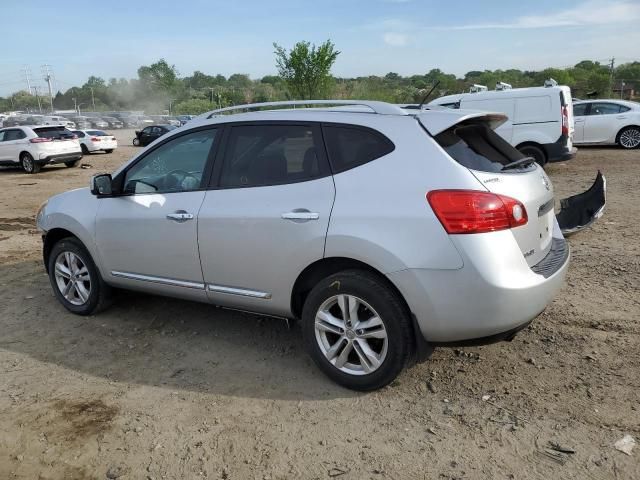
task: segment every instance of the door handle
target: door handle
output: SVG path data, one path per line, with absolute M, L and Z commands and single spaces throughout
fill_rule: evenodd
M 178 210 L 178 211 L 166 215 L 166 218 L 170 220 L 177 221 L 175 222 L 181 223 L 185 222 L 194 218 L 194 215 L 183 210 Z
M 289 212 L 284 213 L 281 215 L 281 219 L 297 221 L 296 220 L 302 221 L 315 220 L 319 220 L 319 214 L 315 212 L 311 212 L 307 210 L 301 210 L 296 210 Z
M 576 119 L 575 118 L 574 123 L 582 123 L 585 121 L 582 119 Z

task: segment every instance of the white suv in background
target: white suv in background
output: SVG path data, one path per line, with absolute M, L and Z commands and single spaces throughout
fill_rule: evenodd
M 575 126 L 574 143 L 579 144 L 617 144 L 626 149 L 638 148 L 640 144 L 640 103 L 631 101 L 617 100 L 593 100 L 575 102 L 573 106 L 575 118 Z
M 62 125 L 67 128 L 72 129 L 76 128 L 75 123 L 62 116 L 43 116 L 42 119 L 43 124 L 48 125 Z
M 63 163 L 68 167 L 75 167 L 82 157 L 82 150 L 76 136 L 62 125 L 56 126 L 18 126 L 0 129 L 0 166 L 15 166 L 20 165 L 26 173 L 37 173 L 45 165 Z

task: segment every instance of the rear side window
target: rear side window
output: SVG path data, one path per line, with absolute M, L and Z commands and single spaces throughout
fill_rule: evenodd
M 317 129 L 307 125 L 247 125 L 232 127 L 222 168 L 220 183 L 220 187 L 250 187 L 293 183 L 310 180 L 324 175 L 326 171 L 317 153 L 318 149 Z
M 40 128 L 33 128 L 34 132 L 40 137 L 44 138 L 59 139 L 66 139 L 73 138 L 73 133 L 69 130 L 64 127 L 42 127 Z
M 339 173 L 364 164 L 388 154 L 395 149 L 394 144 L 381 133 L 369 129 L 343 126 L 323 126 L 324 138 L 332 168 L 334 173 Z
M 19 140 L 25 138 L 26 138 L 26 134 L 21 130 L 17 129 L 15 130 L 11 130 L 5 131 L 5 135 L 4 136 L 3 141 L 10 141 Z
M 514 161 L 524 158 L 522 154 L 485 124 L 468 124 L 466 125 L 457 125 L 441 133 L 434 137 L 438 144 L 446 151 L 448 155 L 460 164 L 470 169 L 487 172 L 500 172 L 503 166 Z M 533 167 L 523 167 L 528 169 Z
M 591 103 L 590 115 L 607 115 L 620 113 L 621 107 L 620 105 L 612 103 L 596 103 Z

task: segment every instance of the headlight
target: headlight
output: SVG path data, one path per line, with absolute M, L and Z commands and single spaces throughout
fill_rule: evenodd
M 36 218 L 36 226 L 41 229 L 44 230 L 43 226 L 42 225 L 43 215 L 45 207 L 47 206 L 48 200 L 45 200 L 40 206 L 37 211 Z

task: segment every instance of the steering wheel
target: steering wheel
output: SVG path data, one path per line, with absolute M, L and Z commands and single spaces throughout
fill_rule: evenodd
M 176 190 L 181 190 L 197 188 L 200 184 L 200 180 L 192 174 L 186 171 L 182 170 L 174 170 L 169 173 L 166 178 L 165 185 L 165 189 Z M 188 179 L 187 185 L 191 182 L 191 186 L 185 186 L 185 183 Z

